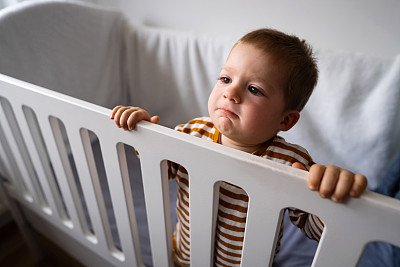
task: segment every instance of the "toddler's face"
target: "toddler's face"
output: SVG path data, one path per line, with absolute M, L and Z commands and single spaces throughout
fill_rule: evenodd
M 221 132 L 223 145 L 227 145 L 227 142 L 233 143 L 239 146 L 252 147 L 262 144 L 274 136 L 280 130 L 284 130 L 282 124 L 285 118 L 285 114 L 284 109 L 285 105 L 283 89 L 285 82 L 284 68 L 278 64 L 274 63 L 273 58 L 266 54 L 261 50 L 250 44 L 240 43 L 231 51 L 225 65 L 222 69 L 218 80 L 209 98 L 208 105 L 209 114 L 217 129 Z

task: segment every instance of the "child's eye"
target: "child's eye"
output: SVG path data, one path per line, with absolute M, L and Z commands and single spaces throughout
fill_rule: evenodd
M 219 79 L 222 83 L 227 84 L 231 82 L 231 79 L 227 77 L 220 77 Z
M 255 95 L 264 95 L 260 90 L 253 86 L 249 86 L 248 88 L 249 92 Z

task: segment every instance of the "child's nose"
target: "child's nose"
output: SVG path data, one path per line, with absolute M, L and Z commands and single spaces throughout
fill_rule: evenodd
M 231 101 L 232 101 L 237 104 L 240 103 L 240 94 L 238 86 L 236 86 L 232 85 L 228 87 L 223 96 L 225 98 Z

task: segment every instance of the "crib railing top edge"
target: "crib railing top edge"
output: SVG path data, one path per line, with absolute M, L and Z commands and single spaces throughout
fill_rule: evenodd
M 76 107 L 90 110 L 102 116 L 106 116 L 105 123 L 96 128 L 101 129 L 105 127 L 113 128 L 124 136 L 123 140 L 131 139 L 133 135 L 143 132 L 143 134 L 154 133 L 159 136 L 163 135 L 198 146 L 211 150 L 219 154 L 223 154 L 231 158 L 235 158 L 253 164 L 268 168 L 278 173 L 288 173 L 303 183 L 307 181 L 307 173 L 301 170 L 249 154 L 244 152 L 220 145 L 198 138 L 185 134 L 180 133 L 172 129 L 145 121 L 140 122 L 137 126 L 134 132 L 127 131 L 123 132 L 115 127 L 109 117 L 111 110 L 107 108 L 79 99 L 35 85 L 1 74 L 0 75 L 0 87 L 0 98 L 3 93 L 7 95 L 7 89 L 3 92 L 4 86 L 2 85 L 10 84 L 14 85 L 25 90 L 32 91 L 43 96 L 56 99 L 63 102 L 66 102 Z M 396 205 L 400 201 L 372 192 L 368 192 L 359 198 L 365 200 L 371 203 L 387 203 L 381 205 L 393 207 L 395 210 L 400 211 L 400 206 Z M 348 198 L 348 202 L 353 200 Z M 355 199 L 354 201 L 359 201 Z
M 51 88 L 45 88 L 28 82 L 11 77 L 0 73 L 0 81 L 4 84 L 10 84 L 30 90 L 46 96 L 61 100 L 72 104 L 76 106 L 84 107 L 85 109 L 89 109 L 99 113 L 106 114 L 110 114 L 110 110 L 104 107 L 70 96 L 51 90 Z M 0 85 L 0 93 L 2 89 Z
M 144 129 L 178 139 L 183 140 L 189 143 L 195 142 L 212 150 L 218 152 L 222 152 L 236 158 L 259 164 L 265 166 L 266 162 L 265 159 L 237 150 L 223 146 L 217 146 L 210 142 L 184 134 L 179 133 L 169 128 L 163 126 L 150 123 L 146 121 L 142 121 L 136 127 L 135 131 L 140 131 Z M 11 77 L 0 73 L 0 82 L 7 84 L 11 84 L 24 89 L 35 92 L 44 96 L 53 98 L 73 105 L 82 108 L 91 110 L 99 114 L 106 115 L 108 118 L 111 113 L 110 109 L 70 96 L 36 85 Z M 303 173 L 298 171 L 299 170 L 271 161 L 267 161 L 267 165 L 278 171 L 292 173 L 296 175 L 300 175 L 301 179 L 306 179 Z M 0 85 L 0 94 L 3 88 Z

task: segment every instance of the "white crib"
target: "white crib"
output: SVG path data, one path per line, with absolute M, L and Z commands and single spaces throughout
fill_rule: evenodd
M 75 71 L 62 66 L 64 73 L 56 74 L 49 71 L 61 62 L 69 62 L 64 58 L 50 63 L 50 70 L 39 65 L 35 71 L 35 61 L 18 68 L 14 67 L 25 62 L 11 63 L 12 57 L 2 57 L 9 62 L 0 66 L 0 88 L 0 173 L 3 178 L 1 185 L 9 199 L 11 211 L 34 250 L 36 246 L 29 232 L 30 227 L 41 233 L 86 265 L 93 266 L 143 266 L 139 228 L 132 181 L 129 177 L 125 145 L 135 148 L 140 155 L 140 170 L 142 178 L 152 260 L 153 266 L 173 266 L 171 205 L 166 168 L 167 160 L 181 163 L 190 173 L 191 261 L 193 266 L 210 266 L 213 260 L 213 240 L 218 182 L 225 181 L 242 187 L 250 197 L 242 261 L 242 266 L 271 266 L 280 221 L 286 207 L 295 207 L 319 216 L 326 226 L 313 261 L 313 266 L 355 266 L 368 242 L 381 241 L 400 246 L 400 201 L 368 191 L 360 199 L 349 199 L 342 205 L 320 198 L 318 193 L 307 190 L 305 172 L 262 159 L 248 154 L 183 134 L 162 126 L 141 122 L 133 133 L 116 128 L 109 116 L 111 111 L 107 108 L 130 99 L 138 105 L 150 108 L 161 115 L 165 109 L 172 108 L 166 103 L 160 103 L 160 107 L 150 107 L 155 104 L 146 102 L 147 94 L 157 92 L 161 99 L 170 93 L 175 97 L 180 95 L 196 100 L 182 105 L 189 119 L 203 110 L 208 91 L 196 91 L 185 96 L 185 85 L 173 78 L 165 82 L 162 71 L 154 70 L 151 75 L 162 77 L 157 81 L 149 81 L 147 69 L 154 67 L 148 62 L 136 63 L 146 55 L 150 62 L 157 56 L 149 42 L 157 49 L 162 47 L 180 55 L 173 47 L 163 46 L 162 40 L 180 40 L 189 43 L 189 48 L 211 43 L 212 50 L 198 48 L 214 59 L 216 69 L 227 53 L 225 41 L 210 41 L 167 31 L 136 28 L 132 30 L 119 12 L 74 2 L 41 2 L 22 5 L 14 10 L 17 21 L 24 15 L 45 10 L 61 12 L 49 17 L 65 22 L 72 13 L 81 12 L 95 25 L 110 22 L 110 35 L 95 34 L 91 37 L 95 46 L 99 35 L 107 43 L 96 53 L 109 52 L 104 59 L 116 59 L 90 73 L 80 73 L 90 61 L 78 61 L 83 64 Z M 105 202 L 105 198 L 110 198 L 119 241 L 117 246 Z M 382 74 L 390 84 L 384 71 L 396 73 L 400 66 L 398 57 L 385 68 L 379 63 Z M 97 162 L 99 158 L 104 166 L 106 183 L 109 189 L 109 196 L 105 196 Z M 0 16 L 0 27 L 13 25 L 13 16 Z M 394 140 L 389 146 L 396 151 L 399 147 L 398 127 L 394 127 Z M 70 41 L 66 38 L 58 41 L 66 44 L 67 49 L 76 49 L 78 39 Z M 211 69 L 204 72 L 201 87 L 208 86 Z M 190 65 L 202 60 L 201 56 L 182 60 Z M 94 153 L 93 142 L 98 142 L 102 154 Z M 46 38 L 57 38 L 53 31 L 48 30 Z M 53 90 L 80 97 L 92 103 L 59 93 Z M 80 77 L 84 83 L 77 81 L 67 82 L 69 78 Z M 143 97 L 131 88 L 143 88 Z M 0 49 L 9 49 L 6 42 L 0 43 Z M 386 96 L 394 101 L 393 96 L 399 96 L 396 89 L 393 94 Z M 94 49 L 83 44 L 84 52 Z M 204 174 L 204 165 L 213 172 Z M 173 120 L 167 118 L 166 125 L 173 125 Z M 177 91 L 166 91 L 175 84 Z M 26 52 L 10 49 L 18 55 Z M 393 82 L 394 86 L 399 86 L 398 79 Z M 90 63 L 106 64 L 95 60 Z M 91 80 L 84 75 L 93 75 Z M 166 86 L 161 92 L 159 86 Z

